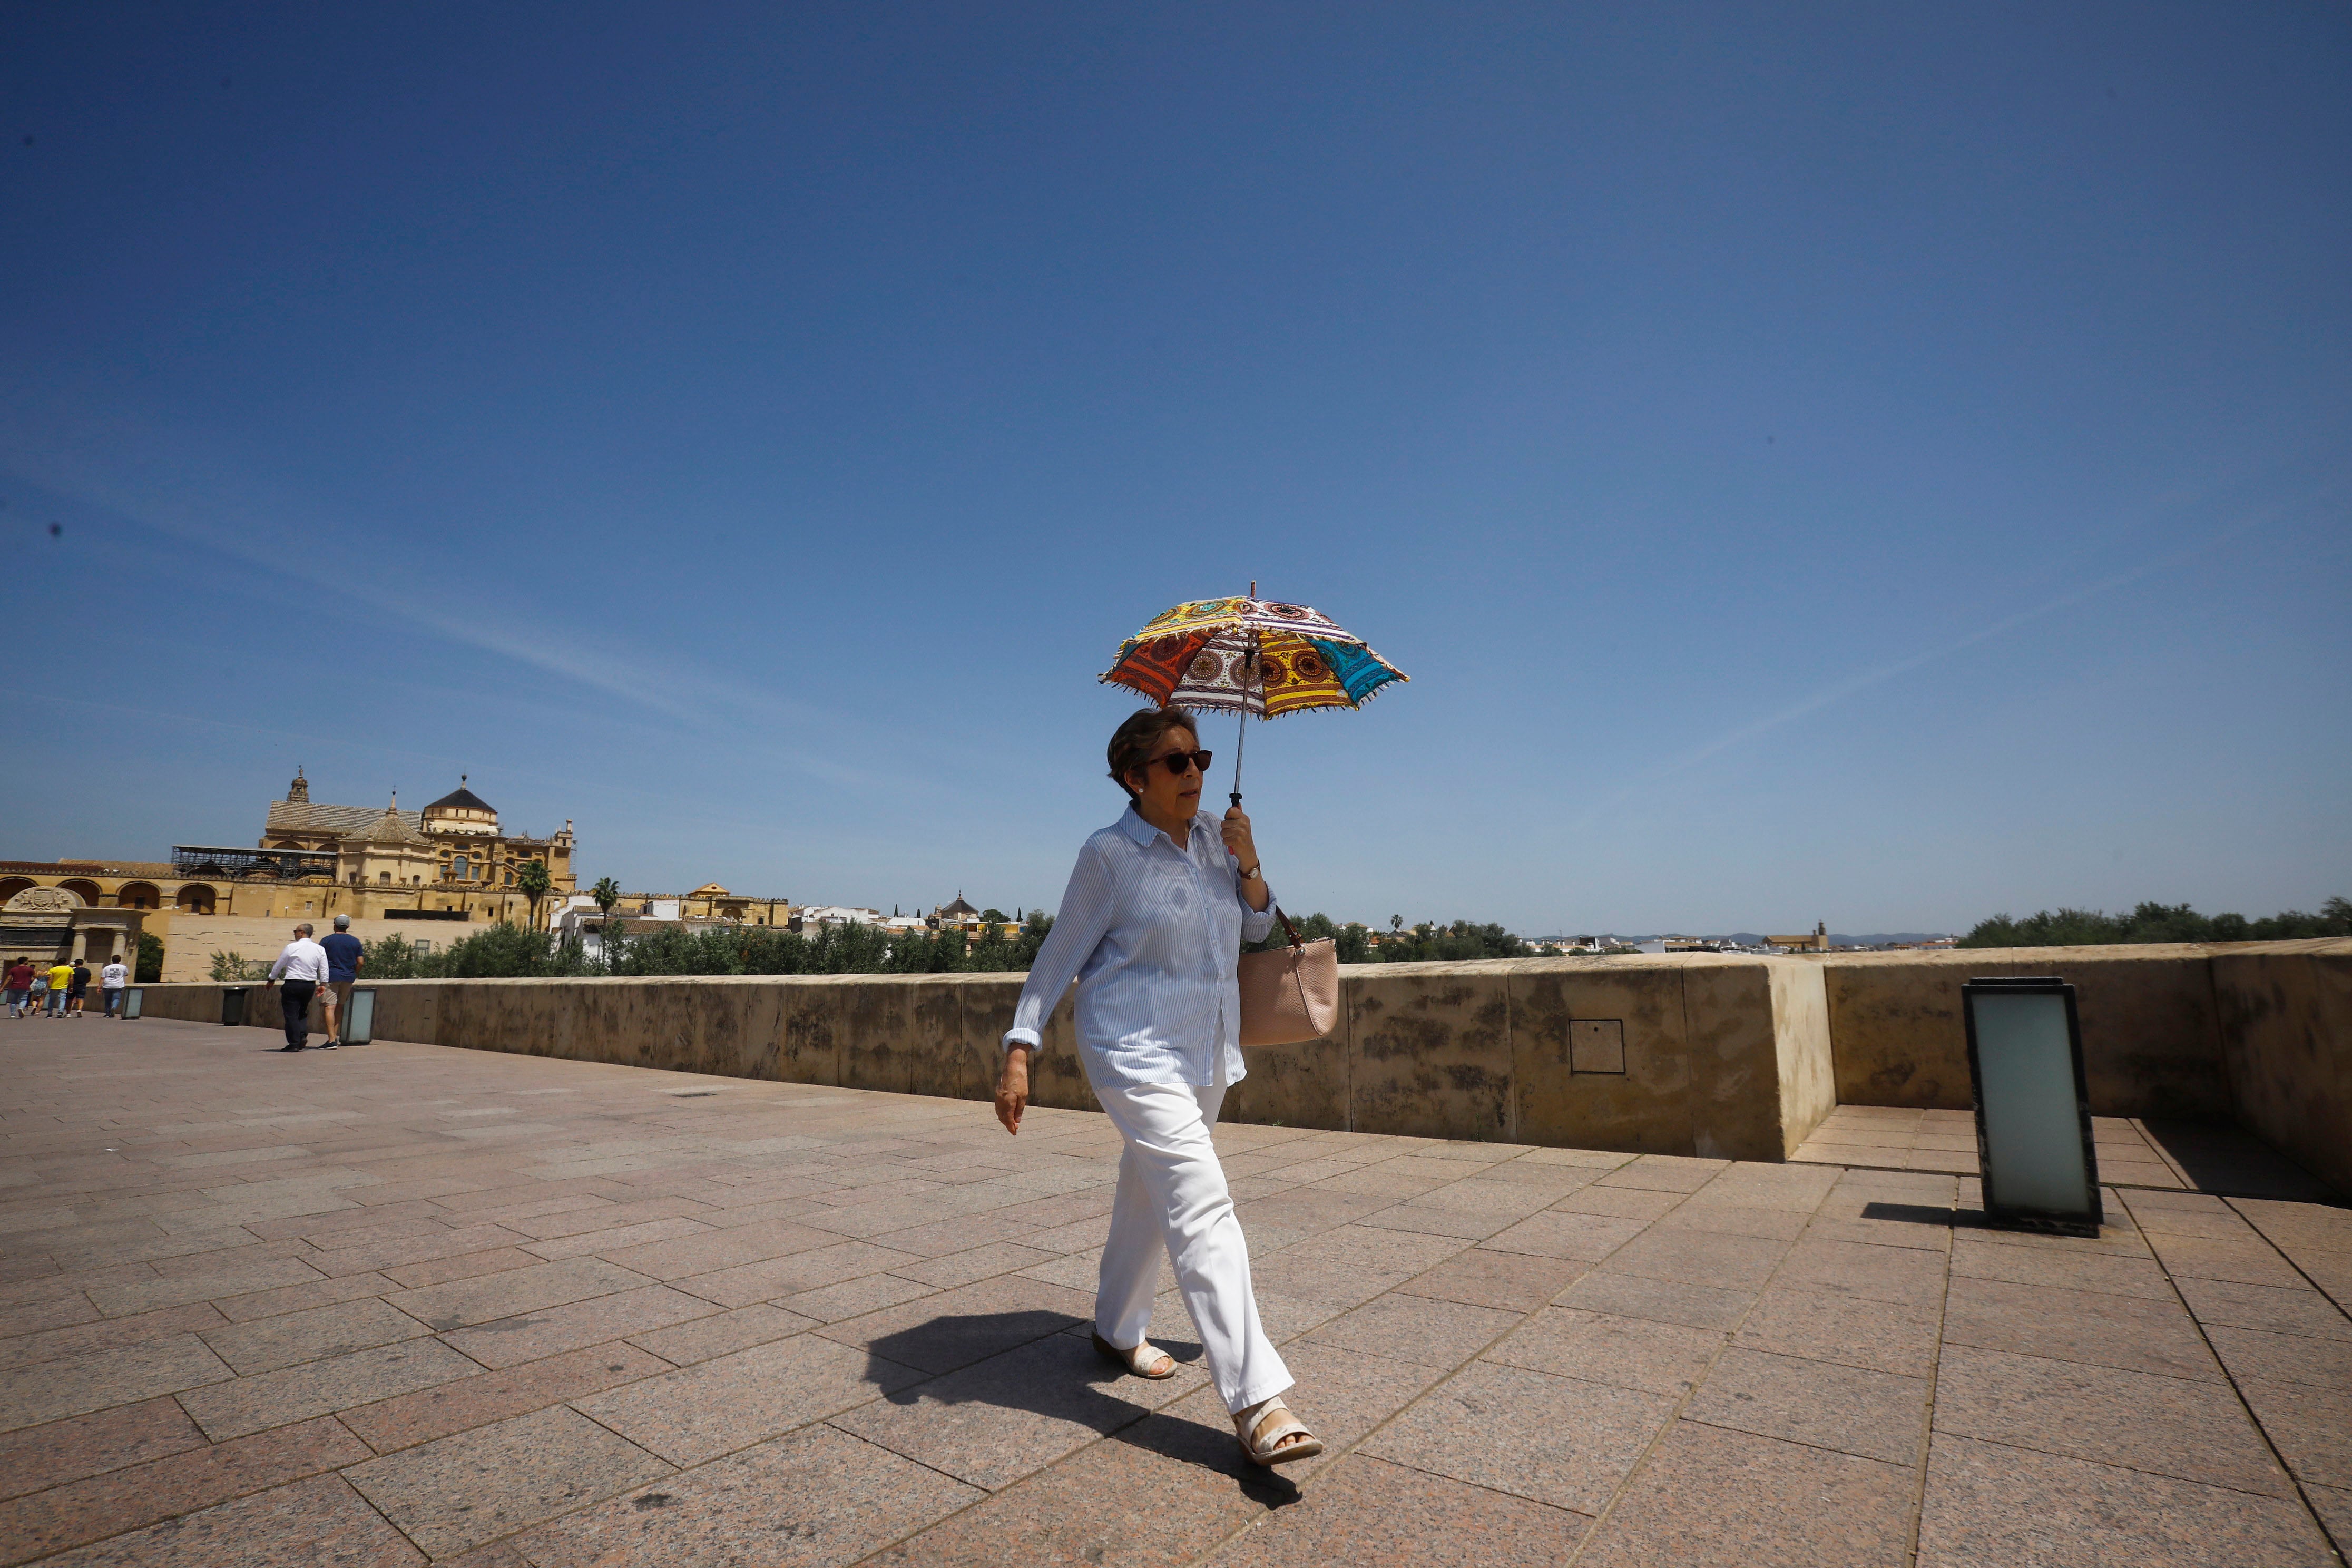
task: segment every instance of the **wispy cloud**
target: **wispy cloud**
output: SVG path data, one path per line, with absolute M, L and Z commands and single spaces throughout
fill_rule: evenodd
M 415 590 L 411 574 L 353 567 L 384 559 L 378 531 L 267 477 L 234 437 L 208 437 L 119 408 L 94 409 L 58 395 L 30 401 L 23 392 L 0 405 L 0 469 L 66 503 L 339 599 L 434 638 L 548 675 L 696 739 L 696 747 L 751 773 L 765 770 L 910 803 L 928 798 L 935 789 L 904 754 L 907 738 L 877 730 L 866 721 L 741 679 L 705 661 L 626 637 L 587 633 L 544 606 L 517 605 L 465 615 L 446 610 Z
M 779 693 L 742 683 L 698 662 L 616 638 L 584 635 L 540 609 L 449 614 L 411 591 L 404 574 L 383 574 L 350 564 L 382 559 L 366 531 L 310 499 L 236 470 L 220 447 L 128 415 L 61 415 L 54 406 L 31 412 L 21 406 L 0 411 L 0 466 L 61 500 L 357 605 L 452 644 L 475 648 L 689 725 L 706 726 L 719 709 L 781 721 L 812 721 L 823 715 Z
M 36 690 L 19 693 L 21 700 L 55 705 L 73 714 L 110 713 L 152 724 L 176 724 L 226 732 L 248 734 L 317 744 L 322 748 L 354 750 L 408 759 L 445 763 L 453 768 L 462 765 L 463 760 L 407 747 L 379 744 L 366 740 L 363 735 L 330 735 L 221 719 L 215 717 L 114 703 L 74 695 L 52 695 Z
M 583 645 L 553 628 L 535 626 L 528 632 L 508 629 L 493 618 L 448 616 L 388 587 L 366 570 L 328 570 L 320 562 L 353 560 L 352 553 L 319 542 L 337 532 L 322 526 L 296 530 L 264 521 L 252 510 L 223 508 L 217 523 L 184 505 L 126 492 L 123 487 L 78 475 L 47 471 L 12 453 L 7 467 L 65 500 L 221 557 L 355 604 L 457 645 L 477 648 L 676 719 L 691 720 L 701 710 L 680 697 L 683 691 L 725 689 L 725 681 L 704 681 L 704 672 L 660 668 L 667 661 Z
M 1654 768 L 1619 792 L 1611 804 L 1622 803 L 1641 790 L 1855 696 L 2026 626 L 2180 565 L 2275 519 L 2288 509 L 2281 505 L 2252 513 L 2171 552 L 2000 617 L 1968 633 L 1885 664 L 1855 672 L 1823 686 L 1796 702 L 1747 721 Z

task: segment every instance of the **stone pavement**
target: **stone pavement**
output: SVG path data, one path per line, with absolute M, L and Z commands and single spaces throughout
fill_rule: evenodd
M 1241 1462 L 1174 1298 L 1163 1298 L 1161 1342 L 1188 1364 L 1166 1384 L 1111 1376 L 1083 1338 L 1118 1144 L 1101 1116 L 1040 1110 L 1014 1142 L 982 1105 L 402 1045 L 280 1056 L 262 1030 L 98 1020 L 0 1024 L 0 1563 L 577 1565 L 897 1563 L 2030 1564 L 2333 1564 L 2352 1510 L 2352 1213 L 2315 1205 L 2124 1189 L 2097 1240 L 2038 1238 L 1979 1229 L 1969 1179 L 1934 1171 L 1748 1164 L 1241 1126 L 1219 1128 L 1268 1320 L 1300 1380 L 1292 1402 L 1333 1445 L 1323 1459 L 1269 1476 Z
M 2325 1185 L 2246 1131 L 2225 1126 L 2100 1116 L 2091 1118 L 2101 1179 L 2117 1186 L 2224 1193 L 2229 1195 L 2325 1202 L 2329 1197 Z M 1973 1110 L 1843 1106 L 1834 1109 L 1794 1154 L 1792 1162 L 1842 1165 L 1849 1169 L 1914 1170 L 1974 1177 L 1979 1170 Z

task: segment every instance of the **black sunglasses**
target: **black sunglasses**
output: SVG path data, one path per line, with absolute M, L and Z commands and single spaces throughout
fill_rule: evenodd
M 1204 775 L 1213 761 L 1213 752 L 1206 749 L 1193 752 L 1173 752 L 1153 760 L 1162 763 L 1172 776 L 1182 776 L 1190 766 L 1197 766 Z M 1142 765 L 1147 768 L 1150 765 L 1149 761 Z

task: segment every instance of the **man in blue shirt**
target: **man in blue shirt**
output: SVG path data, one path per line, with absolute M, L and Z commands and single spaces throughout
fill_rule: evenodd
M 338 1048 L 342 1043 L 341 1037 L 341 1021 L 348 1014 L 351 993 L 363 962 L 362 942 L 349 933 L 350 916 L 339 914 L 333 918 L 334 931 L 320 943 L 326 954 L 329 969 L 327 985 L 321 994 L 328 1038 L 323 1048 Z

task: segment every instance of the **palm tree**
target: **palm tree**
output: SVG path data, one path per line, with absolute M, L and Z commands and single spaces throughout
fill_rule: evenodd
M 613 969 L 616 954 L 611 919 L 611 910 L 620 900 L 623 892 L 616 881 L 607 875 L 593 885 L 589 894 L 604 916 L 600 934 L 600 946 L 608 973 Z
M 516 877 L 515 887 L 529 901 L 531 927 L 536 931 L 540 906 L 542 900 L 551 889 L 551 879 L 544 861 L 533 860 L 524 865 Z

